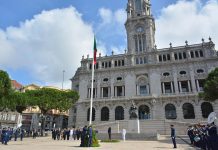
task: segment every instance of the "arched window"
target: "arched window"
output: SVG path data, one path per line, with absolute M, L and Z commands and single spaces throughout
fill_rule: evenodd
M 109 119 L 109 111 L 108 107 L 103 107 L 101 110 L 101 121 L 108 121 Z
M 95 110 L 96 109 L 92 108 L 92 121 L 95 121 Z M 90 117 L 90 107 L 87 112 L 87 121 L 89 121 Z
M 209 115 L 212 111 L 213 113 L 213 105 L 212 107 L 211 103 L 207 102 L 203 102 L 201 105 L 202 114 L 203 118 L 208 118 Z
M 146 119 L 150 119 L 150 110 L 148 106 L 146 105 L 141 105 L 138 110 L 139 119 L 141 120 Z
M 183 107 L 183 111 L 184 119 L 195 119 L 195 116 L 194 109 L 193 105 L 189 103 L 185 103 L 185 105 L 184 103 L 182 109 Z
M 166 119 L 176 119 L 177 117 L 176 111 L 176 107 L 172 104 L 167 104 L 165 107 L 165 115 Z
M 117 106 L 115 110 L 115 120 L 124 120 L 124 110 L 122 106 Z
M 142 11 L 141 10 L 141 0 L 135 0 L 135 10 L 138 12 Z

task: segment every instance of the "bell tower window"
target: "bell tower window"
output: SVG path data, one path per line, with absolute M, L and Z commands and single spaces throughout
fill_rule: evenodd
M 141 10 L 141 6 L 142 8 L 141 4 L 141 0 L 135 0 L 135 9 L 138 14 Z

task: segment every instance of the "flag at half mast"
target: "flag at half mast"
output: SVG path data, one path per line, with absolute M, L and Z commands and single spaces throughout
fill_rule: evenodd
M 98 63 L 97 62 L 97 49 L 96 40 L 94 36 L 94 51 L 93 55 L 94 53 L 93 59 L 94 57 L 94 64 Z

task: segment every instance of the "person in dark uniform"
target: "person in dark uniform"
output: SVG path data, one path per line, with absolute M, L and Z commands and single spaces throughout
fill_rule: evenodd
M 79 128 L 77 128 L 76 132 L 77 140 L 79 140 L 81 135 L 81 132 Z
M 172 148 L 177 148 L 176 141 L 175 137 L 176 139 L 176 137 L 174 125 L 171 125 L 171 136 L 174 147 Z
M 92 126 L 89 126 L 88 131 L 88 147 L 91 147 L 92 145 L 92 133 L 93 135 L 92 130 Z
M 17 128 L 14 133 L 14 141 L 17 141 L 18 133 L 19 135 Z
M 85 147 L 85 139 L 87 132 L 87 126 L 84 126 L 83 129 L 81 136 L 81 142 L 80 147 Z
M 212 123 L 208 130 L 208 136 L 209 134 L 208 140 L 209 146 L 209 150 L 217 150 L 218 145 L 218 141 L 217 128 L 215 124 L 213 123 Z
M 25 133 L 23 128 L 22 130 L 21 128 L 20 133 L 20 140 L 22 141 Z
M 109 126 L 108 131 L 109 140 L 111 140 L 111 126 L 110 128 Z

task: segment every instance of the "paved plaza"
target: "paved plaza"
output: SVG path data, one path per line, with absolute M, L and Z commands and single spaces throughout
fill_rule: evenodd
M 0 150 L 72 150 L 76 149 L 81 150 L 90 150 L 94 149 L 109 150 L 163 150 L 161 149 L 165 150 L 174 149 L 171 147 L 173 147 L 169 138 L 170 137 L 163 137 L 158 141 L 126 141 L 124 142 L 122 141 L 118 143 L 100 143 L 101 147 L 95 148 L 83 148 L 79 147 L 80 141 L 53 141 L 51 138 L 47 137 L 42 137 L 44 138 L 39 138 L 35 139 L 27 138 L 23 140 L 25 141 L 16 141 L 18 142 L 11 141 L 7 146 L 3 145 L 0 145 Z M 195 150 L 184 142 L 180 139 L 177 139 L 178 147 L 177 149 L 182 150 Z

